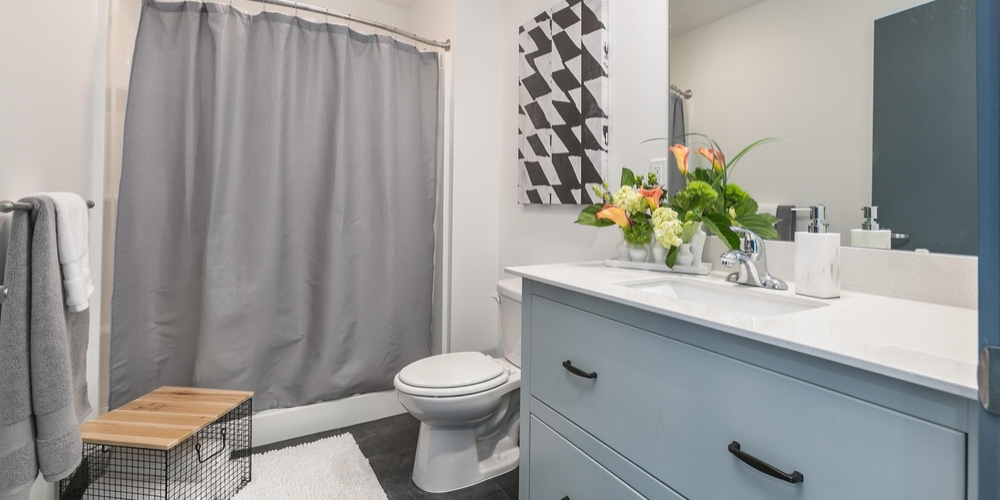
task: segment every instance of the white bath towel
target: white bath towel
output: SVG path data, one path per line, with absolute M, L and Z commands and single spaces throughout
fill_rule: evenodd
M 62 271 L 66 304 L 71 312 L 80 312 L 89 308 L 89 300 L 95 289 L 92 282 L 89 264 L 89 211 L 86 201 L 76 193 L 56 192 L 43 194 L 52 200 L 55 205 L 58 255 Z

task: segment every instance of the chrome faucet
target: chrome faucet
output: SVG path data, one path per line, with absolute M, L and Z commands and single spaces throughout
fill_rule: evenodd
M 767 268 L 766 249 L 763 239 L 751 230 L 738 226 L 731 226 L 732 230 L 741 235 L 741 249 L 728 251 L 721 256 L 721 263 L 729 269 L 739 265 L 739 271 L 727 276 L 727 282 L 776 290 L 788 290 L 788 285 L 783 281 L 770 275 Z

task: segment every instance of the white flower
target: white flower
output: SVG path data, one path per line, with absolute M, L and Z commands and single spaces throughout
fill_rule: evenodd
M 683 242 L 681 236 L 683 229 L 683 225 L 675 211 L 667 207 L 661 207 L 654 211 L 652 215 L 652 223 L 655 237 L 660 244 L 666 248 L 679 247 Z
M 614 206 L 623 209 L 630 214 L 644 213 L 648 205 L 644 197 L 632 186 L 624 186 L 615 193 L 612 198 Z

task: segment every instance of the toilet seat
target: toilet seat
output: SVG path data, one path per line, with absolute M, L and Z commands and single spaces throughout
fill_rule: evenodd
M 405 368 L 396 376 L 395 383 L 396 389 L 405 394 L 414 396 L 437 397 L 454 397 L 470 395 L 490 390 L 500 386 L 509 380 L 509 369 L 489 357 L 477 352 L 465 352 L 433 356 L 413 363 Z

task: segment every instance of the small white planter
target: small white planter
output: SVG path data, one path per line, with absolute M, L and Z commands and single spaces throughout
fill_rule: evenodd
M 693 262 L 694 262 L 695 256 L 692 252 L 691 245 L 690 243 L 683 243 L 680 247 L 676 260 L 676 265 L 683 267 L 691 267 Z
M 656 240 L 654 240 L 651 245 L 652 263 L 657 264 L 664 264 L 666 261 L 666 257 L 668 252 L 666 248 Z
M 645 262 L 649 252 L 646 247 L 633 247 L 635 246 L 629 248 L 629 255 L 632 262 L 643 263 Z

